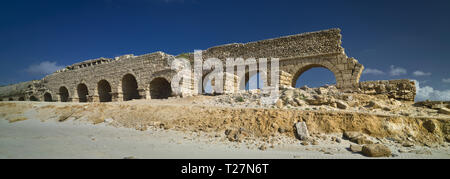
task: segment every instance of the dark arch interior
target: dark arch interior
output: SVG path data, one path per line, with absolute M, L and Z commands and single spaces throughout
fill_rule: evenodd
M 79 102 L 86 102 L 88 101 L 87 96 L 89 95 L 87 86 L 84 84 L 79 84 L 77 87 L 77 91 L 79 99 Z
M 12 98 L 7 99 L 10 101 L 11 101 L 15 100 Z
M 108 81 L 104 80 L 101 80 L 98 84 L 98 93 L 100 102 L 110 102 L 112 101 L 111 88 L 111 87 Z
M 152 80 L 150 84 L 150 90 L 151 98 L 154 99 L 166 99 L 171 96 L 172 92 L 170 83 L 165 79 L 163 78 L 157 78 L 153 80 Z
M 38 99 L 34 96 L 30 96 L 30 101 L 38 101 Z
M 17 100 L 21 101 L 25 101 L 25 98 L 23 97 L 21 97 Z
M 66 87 L 60 87 L 59 92 L 61 102 L 68 102 L 69 97 L 69 93 Z
M 128 74 L 124 76 L 122 80 L 122 84 L 123 100 L 126 101 L 134 99 L 140 99 L 140 97 L 137 89 L 138 87 L 137 82 L 134 76 L 130 74 Z
M 53 101 L 52 97 L 50 93 L 45 93 L 44 96 L 44 101 L 47 102 L 52 102 Z
M 307 85 L 305 86 L 312 87 L 319 87 L 328 84 L 336 84 L 336 79 L 333 73 L 328 69 L 327 68 L 320 65 L 310 65 L 301 69 L 293 76 L 292 87 L 298 88 Z

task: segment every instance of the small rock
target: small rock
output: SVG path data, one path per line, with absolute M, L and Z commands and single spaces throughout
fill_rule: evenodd
M 337 138 L 334 136 L 332 136 L 331 139 L 331 141 L 335 142 Z
M 280 127 L 279 129 L 278 127 L 278 132 L 281 133 L 285 133 L 286 131 L 286 130 Z
M 277 108 L 283 108 L 283 102 L 280 98 L 279 100 L 277 100 L 276 104 L 275 104 Z
M 433 121 L 434 120 L 428 120 L 423 123 L 423 127 L 429 131 L 431 133 L 432 133 L 436 130 L 437 126 L 436 125 Z
M 114 120 L 112 118 L 108 118 L 103 121 L 106 123 L 112 123 Z
M 348 106 L 345 102 L 338 100 L 337 99 L 336 104 L 339 109 L 347 109 L 348 107 Z
M 370 101 L 368 105 L 365 107 L 374 108 L 372 109 L 382 108 L 383 106 L 377 102 L 375 101 Z
M 391 152 L 389 148 L 382 144 L 369 144 L 362 147 L 362 154 L 368 157 L 387 157 L 391 156 Z
M 450 115 L 450 109 L 443 107 L 444 108 L 439 108 L 438 113 Z
M 355 138 L 350 139 L 350 141 L 358 144 L 373 144 L 374 142 L 368 139 L 366 139 L 368 138 L 364 136 L 360 136 Z
M 349 131 L 345 131 L 343 134 L 343 137 L 346 139 L 350 139 L 355 138 L 361 136 L 362 136 L 362 134 L 358 132 Z
M 296 126 L 297 135 L 300 140 L 304 140 L 308 138 L 309 137 L 309 133 L 305 122 L 298 122 L 297 124 L 296 122 L 295 128 Z
M 272 123 L 271 127 L 272 125 L 272 128 L 277 129 L 280 127 L 275 123 Z
M 350 150 L 351 151 L 355 153 L 358 153 L 362 151 L 362 147 L 359 145 L 357 145 L 351 144 L 349 148 Z
M 409 151 L 401 149 L 399 149 L 398 152 L 401 153 L 408 153 Z
M 301 146 L 302 145 L 306 146 L 310 144 L 306 141 L 302 141 L 304 142 L 301 142 Z
M 410 142 L 406 142 L 401 145 L 404 147 L 413 147 L 414 145 L 414 143 Z
M 336 138 L 336 142 L 339 143 L 343 142 L 342 141 L 340 138 Z
M 266 150 L 268 148 L 264 145 L 262 145 L 257 149 L 262 150 Z
M 312 145 L 319 145 L 319 142 L 315 140 L 312 142 Z

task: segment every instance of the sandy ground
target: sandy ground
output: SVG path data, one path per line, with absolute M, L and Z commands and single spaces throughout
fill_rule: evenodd
M 350 152 L 346 148 L 350 145 L 350 141 L 344 141 L 340 144 L 335 143 L 331 144 L 324 142 L 316 146 L 302 146 L 299 141 L 287 139 L 286 144 L 269 147 L 265 150 L 258 150 L 259 142 L 251 144 L 224 141 L 222 136 L 214 137 L 207 133 L 199 132 L 182 132 L 171 130 L 165 130 L 157 128 L 150 128 L 144 132 L 129 128 L 117 128 L 104 123 L 94 125 L 85 121 L 75 121 L 71 120 L 60 122 L 48 120 L 44 122 L 31 118 L 26 120 L 10 123 L 0 117 L 0 158 L 165 158 L 271 158 L 285 158 L 289 159 L 318 158 L 367 158 L 361 155 Z M 448 147 L 437 150 L 431 148 L 432 154 L 397 153 L 395 148 L 391 148 L 397 156 L 392 158 L 450 158 L 450 151 Z M 32 116 L 32 111 L 26 113 Z

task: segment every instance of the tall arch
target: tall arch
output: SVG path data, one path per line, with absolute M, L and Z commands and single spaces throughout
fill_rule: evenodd
M 68 102 L 69 98 L 69 93 L 67 88 L 63 86 L 59 88 L 59 94 L 61 103 L 62 102 Z
M 298 69 L 292 77 L 291 87 L 296 87 L 296 84 L 299 77 L 304 73 L 309 70 L 313 68 L 323 68 L 328 70 L 332 73 L 333 73 L 335 81 L 337 82 L 336 74 L 329 68 L 323 65 L 319 64 L 309 64 L 307 65 L 302 67 Z
M 150 82 L 150 91 L 151 99 L 166 99 L 171 96 L 172 92 L 171 85 L 165 78 L 159 77 L 154 79 Z
M 106 80 L 102 80 L 98 82 L 97 86 L 99 98 L 100 102 L 110 102 L 112 101 L 112 97 L 111 92 L 112 92 L 110 83 Z
M 19 99 L 17 100 L 21 101 L 25 101 L 25 98 L 23 97 L 19 97 Z
M 77 87 L 78 99 L 79 97 L 79 102 L 88 102 L 88 96 L 89 94 L 88 89 L 86 85 L 82 83 L 80 83 L 80 85 L 79 83 Z
M 138 85 L 136 79 L 132 74 L 126 74 L 122 79 L 122 84 L 123 100 L 126 101 L 134 99 L 140 99 L 140 96 L 138 90 L 137 91 Z
M 44 94 L 44 101 L 47 102 L 52 102 L 53 101 L 52 96 L 51 94 L 47 92 L 47 93 Z
M 12 98 L 7 99 L 10 101 L 14 101 L 14 99 Z

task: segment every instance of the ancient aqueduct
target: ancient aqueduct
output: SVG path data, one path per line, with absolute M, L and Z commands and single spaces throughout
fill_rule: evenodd
M 171 89 L 171 79 L 177 73 L 170 68 L 171 61 L 176 57 L 162 52 L 156 52 L 139 56 L 127 55 L 114 58 L 99 58 L 74 64 L 47 76 L 40 80 L 31 81 L 7 86 L 0 88 L 0 99 L 4 101 L 44 101 L 75 102 L 97 102 L 126 101 L 134 99 L 156 99 L 167 98 L 174 95 Z M 331 29 L 318 31 L 242 44 L 231 44 L 213 47 L 203 51 L 203 60 L 212 57 L 224 60 L 228 57 L 236 58 L 241 57 L 245 59 L 250 58 L 267 58 L 274 57 L 280 59 L 280 84 L 295 86 L 296 79 L 304 72 L 315 67 L 322 67 L 331 71 L 336 79 L 336 86 L 341 89 L 352 89 L 361 87 L 359 80 L 364 67 L 357 60 L 347 57 L 341 45 L 341 38 L 340 29 Z M 187 58 L 192 58 L 193 54 L 188 54 Z M 204 71 L 205 76 L 209 71 Z M 247 75 L 250 70 L 246 69 Z

